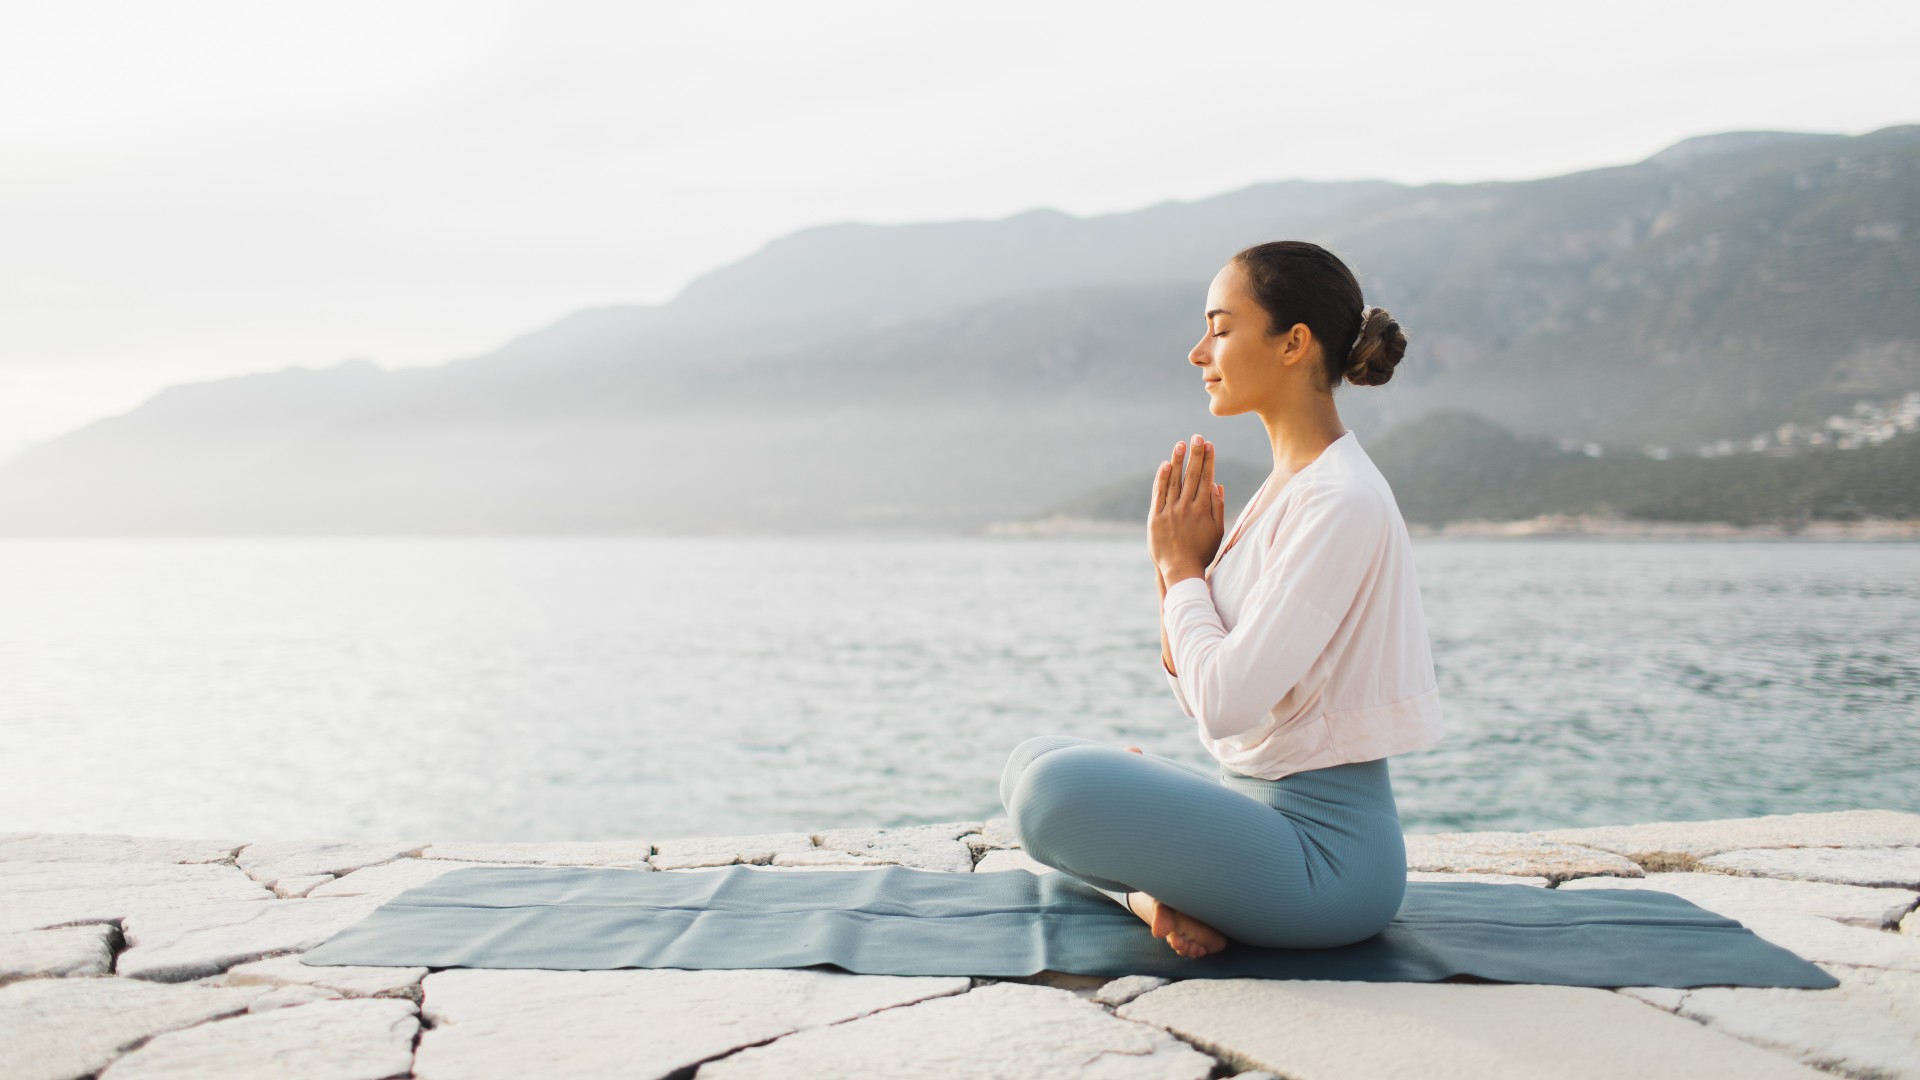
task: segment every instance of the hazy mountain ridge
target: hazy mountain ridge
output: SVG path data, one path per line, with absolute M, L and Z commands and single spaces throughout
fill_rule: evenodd
M 1410 353 L 1391 385 L 1341 391 L 1342 417 L 1369 437 L 1437 409 L 1467 410 L 1518 432 L 1623 446 L 1743 436 L 1789 418 L 1813 424 L 1851 399 L 1920 388 L 1920 305 L 1915 305 L 1918 126 L 1856 137 L 1742 132 L 1686 140 L 1640 163 L 1533 181 L 1420 185 L 1286 181 L 1085 220 L 1045 209 L 993 221 L 804 229 L 692 282 L 671 303 L 583 310 L 474 358 L 391 373 L 363 364 L 173 388 L 134 411 L 33 448 L 0 469 L 0 532 L 497 532 L 835 528 L 866 522 L 944 530 L 1027 516 L 1110 482 L 1133 459 L 1143 480 L 1179 437 L 1205 431 L 1229 457 L 1261 461 L 1268 451 L 1257 419 L 1214 420 L 1186 354 L 1199 336 L 1206 280 L 1235 248 L 1286 235 L 1318 240 L 1350 260 L 1369 294 L 1408 326 Z

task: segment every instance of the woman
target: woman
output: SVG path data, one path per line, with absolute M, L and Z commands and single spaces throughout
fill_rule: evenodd
M 1444 727 L 1408 534 L 1389 486 L 1337 414 L 1332 391 L 1341 382 L 1385 384 L 1405 351 L 1406 337 L 1385 309 L 1363 306 L 1360 284 L 1336 256 L 1312 242 L 1282 241 L 1249 247 L 1233 256 L 1208 287 L 1205 335 L 1187 357 L 1201 371 L 1213 415 L 1259 414 L 1271 441 L 1274 468 L 1223 547 L 1224 489 L 1213 481 L 1214 447 L 1199 436 L 1174 448 L 1152 481 L 1148 547 L 1160 578 L 1162 658 L 1174 697 L 1221 770 L 1216 775 L 1158 756 L 1065 735 L 1040 735 L 1017 746 L 1000 780 L 1002 803 L 1029 856 L 1086 881 L 1137 914 L 1181 956 L 1204 957 L 1232 940 L 1258 946 L 1328 948 L 1370 938 L 1394 918 L 1405 894 L 1405 849 L 1386 758 L 1437 743 Z

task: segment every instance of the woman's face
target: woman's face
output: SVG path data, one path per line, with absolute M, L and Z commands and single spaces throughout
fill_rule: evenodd
M 1310 350 L 1311 336 L 1303 324 L 1278 337 L 1267 336 L 1269 314 L 1252 299 L 1238 263 L 1232 261 L 1211 280 L 1206 302 L 1207 331 L 1189 354 L 1190 363 L 1201 369 L 1212 415 L 1225 416 L 1253 410 L 1301 391 L 1294 385 L 1312 366 L 1300 363 Z

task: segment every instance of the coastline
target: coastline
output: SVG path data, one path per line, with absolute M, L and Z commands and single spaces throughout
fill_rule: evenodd
M 1204 1078 L 1350 1075 L 1503 1077 L 1661 1075 L 1713 1077 L 1920 1076 L 1920 813 L 1862 810 L 1540 830 L 1406 834 L 1409 880 L 1492 882 L 1515 887 L 1659 889 L 1726 917 L 1834 975 L 1838 987 L 1591 987 L 1520 983 L 1091 977 L 1046 971 L 1022 978 L 868 976 L 827 968 L 743 970 L 621 969 L 599 971 L 305 966 L 298 957 L 386 902 L 451 870 L 473 866 L 586 866 L 638 872 L 692 872 L 744 863 L 797 872 L 848 871 L 886 864 L 949 872 L 1058 872 L 1026 855 L 1008 819 L 771 835 L 544 843 L 172 838 L 103 834 L 0 833 L 0 1076 L 25 1080 L 123 1080 L 214 1075 L 392 1078 L 612 1075 L 687 1079 L 814 1075 Z
M 1439 526 L 1409 522 L 1408 531 L 1414 539 L 1491 538 L 1535 539 L 1544 538 L 1651 540 L 1920 542 L 1920 519 L 1871 519 L 1854 522 L 1812 521 L 1797 525 L 1769 524 L 1744 526 L 1721 522 L 1663 522 L 1590 515 L 1555 514 L 1514 521 L 1458 521 Z M 982 535 L 1021 538 L 1081 537 L 1142 537 L 1145 526 L 1127 522 L 1056 515 L 1047 518 L 992 523 L 981 530 Z

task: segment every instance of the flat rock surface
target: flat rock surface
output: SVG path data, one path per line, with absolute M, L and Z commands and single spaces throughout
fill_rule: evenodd
M 1736 849 L 1700 859 L 1698 871 L 1735 875 L 1783 878 L 1871 887 L 1894 887 L 1920 891 L 1920 847 Z
M 1750 916 L 1794 914 L 1813 915 L 1875 929 L 1893 927 L 1920 899 L 1920 895 L 1910 890 L 1874 888 L 1818 882 L 1780 880 L 1704 873 L 1657 872 L 1638 879 L 1583 879 L 1560 884 L 1562 889 L 1629 888 L 1652 889 L 1676 894 L 1701 907 L 1743 922 Z
M 960 838 L 979 831 L 984 823 L 974 821 L 879 829 L 837 829 L 815 834 L 813 838 L 819 848 L 844 851 L 873 857 L 885 862 L 936 871 L 967 872 L 973 869 L 974 858 L 972 848 Z
M 273 895 L 230 864 L 190 865 L 129 861 L 0 862 L 0 932 L 36 929 L 66 924 L 110 921 L 143 912 L 193 907 L 213 901 L 266 901 Z
M 1479 873 L 1543 877 L 1555 881 L 1596 875 L 1641 876 L 1642 867 L 1623 856 L 1603 850 L 1550 840 L 1534 833 L 1512 832 L 1408 834 L 1405 838 L 1409 871 Z
M 655 869 L 668 870 L 731 865 L 735 863 L 768 864 L 779 854 L 809 852 L 815 847 L 812 836 L 806 833 L 779 833 L 665 840 L 655 844 L 656 852 L 648 860 Z
M 292 985 L 307 985 L 325 988 L 349 997 L 417 995 L 417 987 L 428 971 L 422 967 L 326 966 L 304 964 L 293 954 L 250 962 L 228 969 L 223 980 L 226 985 L 240 986 L 249 985 L 276 987 Z
M 411 1064 L 413 1039 L 419 1025 L 412 1002 L 393 1000 L 311 1002 L 165 1033 L 119 1060 L 101 1075 L 101 1080 L 196 1080 L 207 1077 L 245 1077 L 251 1080 L 374 1080 L 407 1074 Z
M 495 867 L 532 864 L 512 864 L 467 862 L 418 858 L 409 858 L 361 869 L 314 888 L 307 896 L 311 899 L 322 899 L 350 897 L 375 900 L 383 904 L 409 889 L 426 884 L 457 869 L 481 866 Z
M 1549 878 L 1538 876 L 1523 876 L 1493 873 L 1459 873 L 1410 870 L 1407 875 L 1408 881 L 1471 882 L 1498 884 L 1518 884 L 1545 888 L 1551 885 Z
M 34 979 L 0 988 L 0 1075 L 12 1080 L 66 1080 L 94 1074 L 130 1045 L 158 1033 L 245 1011 L 251 1002 L 264 993 L 264 989 L 157 985 L 128 978 Z
M 1098 1003 L 1113 1006 L 1122 1005 L 1147 992 L 1169 984 L 1171 980 L 1155 976 L 1141 975 L 1131 975 L 1111 980 L 1102 986 L 1092 998 Z
M 1920 1078 L 1920 1022 L 1882 1009 L 1872 995 L 1854 993 L 1844 986 L 1826 990 L 1741 987 L 1711 987 L 1686 990 L 1677 1004 L 1678 1014 L 1757 1045 L 1781 1052 L 1810 1066 L 1847 1075 L 1880 1078 Z
M 1008 817 L 989 818 L 982 823 L 979 832 L 964 834 L 961 838 L 977 856 L 991 850 L 1018 849 L 1023 846 Z
M 634 969 L 578 972 L 455 969 L 430 974 L 424 982 L 423 1013 L 431 1026 L 419 1043 L 413 1074 L 422 1080 L 510 1078 L 545 1076 L 664 1076 L 741 1048 L 804 1029 L 853 1019 L 877 1011 L 969 989 L 969 978 L 868 976 L 813 969 L 745 970 Z M 895 1057 L 911 1058 L 910 1048 Z
M 223 903 L 194 908 L 131 917 L 122 925 L 129 947 L 118 959 L 118 971 L 125 976 L 175 983 L 216 974 L 232 966 L 271 955 L 311 949 L 342 928 L 364 918 L 378 903 L 370 898 L 350 897 L 331 899 L 302 899 Z
M 41 862 L 131 862 L 192 864 L 229 861 L 246 842 L 226 839 L 188 839 L 111 834 L 0 833 L 0 862 L 18 861 Z
M 1850 925 L 1811 915 L 1782 915 L 1756 914 L 1739 919 L 1743 924 L 1759 936 L 1810 961 L 1920 972 L 1920 941 L 1905 935 Z
M 965 1076 L 1015 1078 L 1079 1077 L 1202 1080 L 1212 1074 L 1215 1060 L 1156 1027 L 1118 1019 L 1101 1007 L 1058 990 L 1001 981 L 966 993 L 887 1010 L 844 1023 L 816 1027 L 707 1063 L 698 1071 L 703 1080 L 781 1080 L 801 1076 L 840 1076 L 949 1078 Z
M 80 926 L 0 934 L 0 984 L 31 977 L 59 977 L 105 975 L 111 971 L 114 944 L 120 933 L 113 924 L 89 924 Z
M 447 859 L 472 863 L 503 863 L 572 866 L 647 867 L 652 848 L 651 843 L 635 841 L 608 841 L 604 842 L 519 842 L 497 843 L 470 842 L 436 843 L 425 849 L 421 857 L 429 859 Z
M 1756 848 L 1920 846 L 1920 814 L 1874 809 L 1681 822 L 1665 822 L 1538 831 L 1537 836 L 1597 848 L 1629 856 L 1649 870 L 1691 869 L 1702 858 L 1727 851 Z
M 238 853 L 237 862 L 240 868 L 260 883 L 270 887 L 280 880 L 324 875 L 341 876 L 363 868 L 418 854 L 428 844 L 415 841 L 372 842 L 341 840 L 277 840 L 249 844 Z
M 1540 1077 L 1611 1079 L 1644 1076 L 1762 1080 L 1793 1077 L 1808 1080 L 1822 1075 L 1791 1060 L 1621 995 L 1595 988 L 1533 985 L 1229 979 L 1182 981 L 1148 993 L 1117 1009 L 1118 1016 L 1162 1026 L 1212 1053 L 1237 1070 L 1262 1069 L 1296 1080 L 1418 1077 L 1439 1080 L 1536 1080 Z

